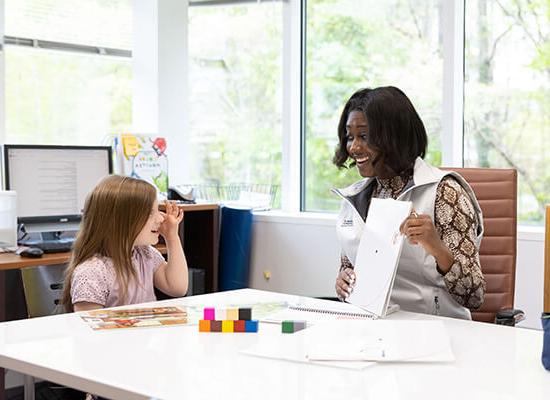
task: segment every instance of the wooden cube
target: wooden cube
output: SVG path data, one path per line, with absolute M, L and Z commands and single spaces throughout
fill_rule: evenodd
M 294 325 L 293 321 L 285 320 L 286 321 L 282 321 L 282 333 L 294 333 Z
M 297 320 L 293 321 L 294 332 L 298 332 L 299 331 L 307 328 L 307 321 L 301 320 Z
M 286 320 L 282 322 L 282 333 L 294 333 L 304 329 L 307 327 L 307 322 L 302 320 Z
M 226 333 L 230 333 L 234 332 L 234 321 L 232 320 L 223 320 L 222 323 L 222 332 Z
M 246 332 L 245 321 L 243 320 L 238 320 L 234 321 L 234 332 Z
M 251 320 L 252 318 L 252 309 L 250 308 L 239 308 L 238 312 L 239 314 L 239 320 Z
M 239 317 L 239 310 L 236 308 L 229 308 L 227 309 L 226 310 L 226 315 L 225 319 L 228 320 L 233 320 L 233 321 L 241 319 Z
M 210 331 L 213 332 L 221 332 L 222 330 L 222 321 L 217 320 L 214 320 L 210 321 Z
M 224 308 L 216 308 L 216 319 L 220 321 L 227 320 L 226 316 L 227 314 L 227 310 Z
M 211 330 L 211 320 L 199 320 L 199 332 L 210 332 Z
M 204 320 L 214 320 L 216 319 L 215 310 L 214 308 L 204 308 L 203 312 L 203 316 Z
M 248 332 L 258 332 L 258 320 L 246 320 L 245 323 L 245 331 Z

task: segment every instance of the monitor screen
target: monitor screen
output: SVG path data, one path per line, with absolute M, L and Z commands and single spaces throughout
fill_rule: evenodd
M 15 190 L 17 194 L 17 211 L 19 223 L 59 223 L 79 221 L 85 201 L 87 195 L 102 178 L 112 173 L 111 147 L 105 146 L 56 146 L 34 145 L 6 145 L 4 147 L 4 161 L 5 189 L 10 190 Z

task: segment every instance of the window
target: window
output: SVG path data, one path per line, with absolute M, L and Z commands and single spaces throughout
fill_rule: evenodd
M 5 35 L 22 38 L 37 39 L 59 42 L 122 49 L 130 50 L 132 38 L 132 0 L 65 0 L 61 1 L 43 0 L 4 0 L 5 6 Z
M 544 205 L 550 201 L 550 164 L 548 160 L 550 149 L 550 49 L 550 5 L 546 2 L 535 2 L 527 0 L 504 0 L 500 1 L 468 0 L 466 4 L 465 81 L 465 107 L 464 150 L 466 166 L 517 168 L 518 172 L 519 191 L 518 196 L 518 218 L 522 224 L 542 224 Z
M 189 11 L 189 27 L 190 141 L 193 146 L 192 175 L 197 182 L 225 185 L 237 182 L 280 186 L 281 175 L 282 127 L 281 121 L 282 93 L 282 2 L 269 2 L 215 6 L 190 6 Z
M 75 144 L 100 144 L 108 134 L 129 129 L 131 118 L 131 64 L 130 60 L 43 50 L 20 48 L 14 46 L 6 49 L 6 81 L 6 142 L 12 143 Z
M 109 47 L 129 51 L 131 39 L 132 13 L 131 0 L 104 1 L 74 0 L 59 2 L 40 0 L 5 0 L 6 35 L 8 39 L 5 53 L 6 143 L 80 144 L 98 144 L 104 142 L 107 136 L 130 128 L 131 118 L 131 58 L 105 56 L 83 52 L 52 50 L 30 46 L 12 45 L 16 43 L 30 43 L 18 39 L 31 39 L 37 41 L 55 41 L 57 47 L 71 49 L 71 45 Z
M 337 124 L 345 102 L 353 92 L 361 88 L 391 85 L 401 88 L 413 102 L 425 125 L 429 138 L 428 161 L 435 165 L 441 164 L 442 58 L 439 39 L 439 0 L 393 0 L 384 2 L 372 0 L 307 0 L 306 77 L 305 203 L 305 211 L 335 211 L 341 201 L 330 193 L 330 187 L 343 187 L 361 178 L 355 169 L 338 171 L 331 162 L 337 142 Z

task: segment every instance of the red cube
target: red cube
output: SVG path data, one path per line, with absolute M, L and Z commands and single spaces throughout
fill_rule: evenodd
M 243 320 L 238 320 L 234 321 L 234 332 L 245 332 L 245 321 Z

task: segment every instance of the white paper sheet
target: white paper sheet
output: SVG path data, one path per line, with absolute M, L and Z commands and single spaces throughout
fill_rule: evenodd
M 442 321 L 421 321 L 364 320 L 366 321 L 345 321 L 320 323 L 308 329 L 306 357 L 311 360 L 320 361 L 326 360 L 339 361 L 415 362 L 447 362 L 454 361 L 454 357 L 447 332 Z
M 359 246 L 355 262 L 356 284 L 354 290 L 348 299 L 350 303 L 357 305 L 378 316 L 385 317 L 403 243 L 404 237 L 399 230 L 401 224 L 410 215 L 412 203 L 407 201 L 399 201 L 391 199 L 382 199 L 372 198 Z
M 404 362 L 408 363 L 451 362 L 455 360 L 447 333 L 442 321 L 434 321 L 349 320 L 343 321 L 322 322 L 293 334 L 283 334 L 261 335 L 255 344 L 241 351 L 242 354 L 272 359 L 334 367 L 360 370 L 373 365 L 378 362 Z
M 322 366 L 349 369 L 360 370 L 373 365 L 375 363 L 361 360 L 335 361 L 330 360 L 326 361 L 309 360 L 306 355 L 307 349 L 307 339 L 308 341 L 307 331 L 311 328 L 306 329 L 292 334 L 260 335 L 256 343 L 239 352 L 246 355 L 292 362 L 304 363 Z

